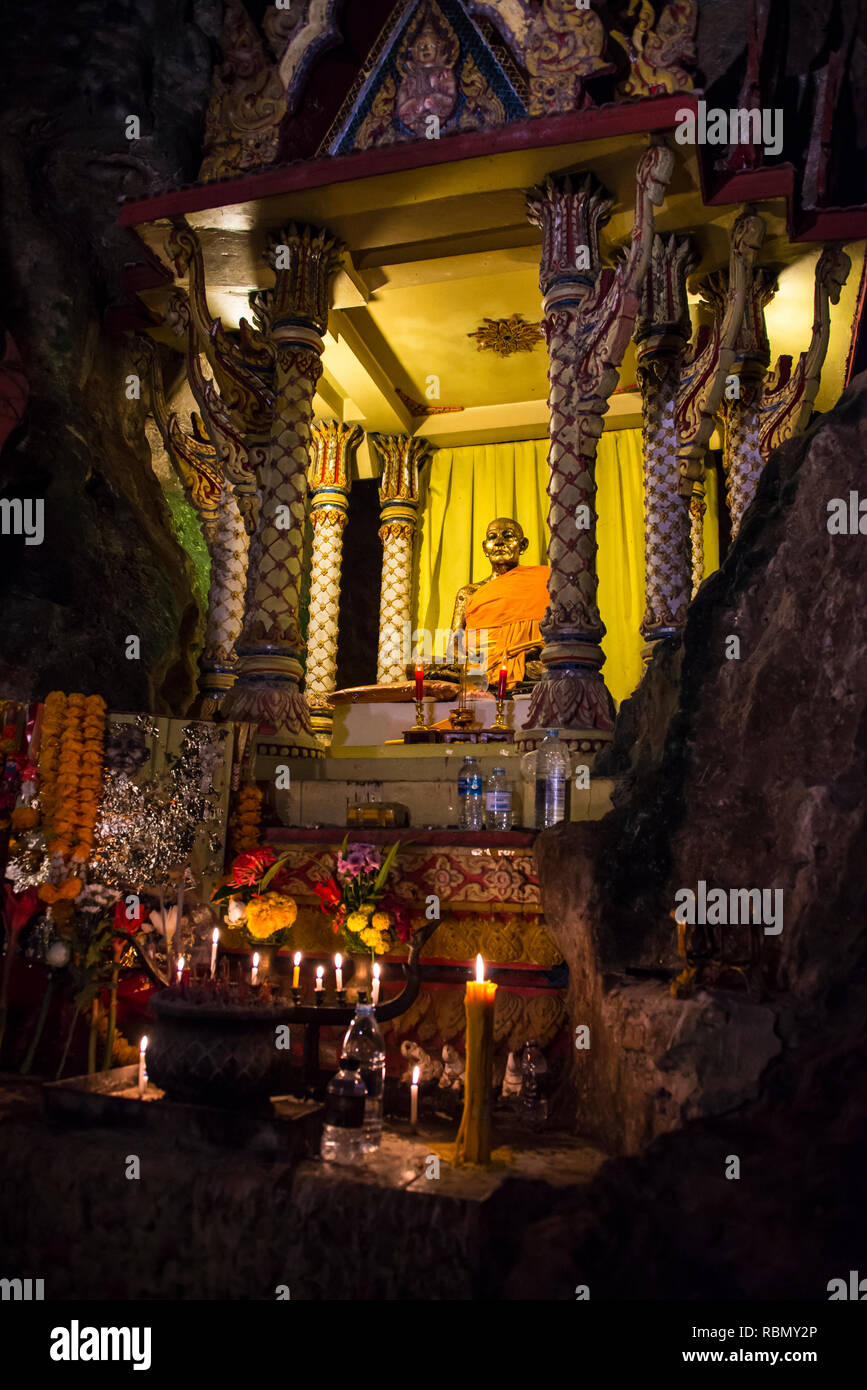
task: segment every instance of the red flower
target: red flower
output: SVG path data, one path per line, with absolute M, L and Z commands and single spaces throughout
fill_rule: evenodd
M 412 931 L 410 918 L 405 902 L 392 892 L 382 894 L 378 905 L 381 909 L 390 913 L 394 920 L 394 929 L 400 941 L 407 942 L 411 939 Z
M 254 850 L 246 851 L 238 855 L 233 866 L 233 870 L 230 882 L 231 887 L 253 886 L 257 885 L 267 869 L 275 862 L 277 857 L 274 851 L 269 847 L 264 847 Z
M 41 905 L 36 888 L 32 887 L 28 888 L 21 894 L 16 894 L 9 884 L 4 884 L 3 895 L 3 916 L 8 933 L 14 936 L 29 922 Z
M 341 889 L 332 876 L 328 880 L 314 884 L 314 890 L 320 900 L 321 911 L 326 912 L 340 905 L 342 897 Z
M 140 904 L 131 918 L 128 914 L 126 900 L 120 900 L 115 905 L 112 924 L 115 931 L 130 935 L 134 935 L 148 919 L 149 914 L 147 908 Z

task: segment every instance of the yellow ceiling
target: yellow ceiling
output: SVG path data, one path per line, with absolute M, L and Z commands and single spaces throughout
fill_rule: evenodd
M 419 432 L 440 445 L 545 436 L 547 430 L 545 345 L 505 358 L 479 350 L 469 336 L 484 320 L 520 314 L 530 323 L 541 318 L 538 267 L 540 232 L 525 220 L 525 192 L 547 174 L 592 169 L 617 200 L 602 238 L 605 255 L 626 245 L 631 234 L 634 168 L 647 140 L 641 136 L 601 141 L 514 152 L 337 184 L 189 215 L 203 243 L 212 312 L 233 328 L 246 313 L 249 291 L 267 286 L 272 279 L 261 255 L 267 236 L 292 220 L 322 223 L 345 241 L 347 249 L 335 287 L 316 413 L 360 422 L 370 430 Z M 779 293 L 766 310 L 772 353 L 797 355 L 808 346 L 812 321 L 813 270 L 820 248 L 788 244 L 783 203 L 777 200 L 756 207 L 766 222 L 766 238 L 759 260 L 779 271 Z M 701 201 L 694 152 L 678 146 L 675 171 L 664 206 L 657 211 L 657 230 L 692 234 L 702 260 L 690 286 L 705 273 L 728 264 L 728 234 L 739 207 L 706 208 Z M 866 243 L 848 248 L 854 265 L 839 305 L 832 312 L 832 337 L 817 408 L 827 410 L 840 393 Z M 640 401 L 634 390 L 634 352 L 628 351 L 605 427 L 635 426 L 640 422 Z M 439 406 L 464 406 L 462 413 L 417 417 L 397 396 L 397 388 L 422 402 L 431 376 L 439 377 Z M 170 268 L 165 249 L 168 223 L 156 222 L 137 229 L 156 255 Z M 141 294 L 152 309 L 161 314 L 168 292 L 162 289 Z

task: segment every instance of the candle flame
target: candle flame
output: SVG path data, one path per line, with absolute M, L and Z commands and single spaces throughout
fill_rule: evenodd
M 317 967 L 316 972 L 317 977 L 321 979 L 324 974 L 324 966 L 321 965 Z
M 302 959 L 302 954 L 300 951 L 296 951 L 293 962 L 295 966 L 300 966 Z
M 140 1041 L 139 1049 L 141 1056 L 145 1054 L 148 1044 L 148 1035 L 143 1035 Z
M 219 928 L 215 927 L 212 934 L 212 943 L 216 945 L 219 941 Z
M 373 964 L 373 975 L 375 979 L 379 979 L 381 974 L 381 967 L 378 962 Z
M 484 982 L 484 962 L 481 954 L 478 954 L 476 958 L 476 982 L 480 983 Z
M 334 963 L 336 968 L 340 969 L 342 965 L 342 956 L 340 953 L 336 953 L 334 957 Z
M 183 972 L 185 963 L 185 958 L 181 955 L 178 960 L 177 969 L 178 974 L 179 978 Z
M 420 1065 L 414 1065 L 412 1073 L 412 1085 L 417 1086 L 419 1082 L 420 1070 Z
M 258 952 L 253 954 L 252 964 L 253 963 L 253 968 L 257 968 L 259 963 L 260 957 Z

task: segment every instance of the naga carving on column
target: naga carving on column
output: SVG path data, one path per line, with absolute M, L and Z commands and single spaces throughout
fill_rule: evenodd
M 821 374 L 830 338 L 830 305 L 837 304 L 851 268 L 851 260 L 842 247 L 826 247 L 817 261 L 814 288 L 814 317 L 810 348 L 800 355 L 797 365 L 792 371 L 791 357 L 781 356 L 774 372 L 766 379 L 760 405 L 759 434 L 759 449 L 764 463 L 779 444 L 803 431 L 808 424 L 819 387 Z
M 403 636 L 411 620 L 411 588 L 413 551 L 417 520 L 419 468 L 429 454 L 431 446 L 427 440 L 409 435 L 373 434 L 372 440 L 383 461 L 384 467 L 380 485 L 381 523 L 379 535 L 383 545 L 377 680 L 379 684 L 398 684 L 406 678 Z
M 189 228 L 176 228 L 170 246 L 179 275 L 189 269 L 193 320 L 212 367 L 220 399 L 256 473 L 258 510 L 251 535 L 244 622 L 237 646 L 239 662 L 236 684 L 225 704 L 225 716 L 279 730 L 302 756 L 321 756 L 321 748 L 313 736 L 307 703 L 299 688 L 303 645 L 298 620 L 308 457 L 314 395 L 319 376 L 332 279 L 340 260 L 342 246 L 323 229 L 291 226 L 271 240 L 264 256 L 276 275 L 274 288 L 253 297 L 255 330 L 243 319 L 235 339 L 208 312 L 202 257 L 198 241 Z
M 615 270 L 602 267 L 597 236 L 613 204 L 591 175 L 578 184 L 550 179 L 528 195 L 528 216 L 543 232 L 540 278 L 549 356 L 550 464 L 549 499 L 549 606 L 543 623 L 545 676 L 534 689 L 522 743 L 533 744 L 544 728 L 612 730 L 613 704 L 600 672 L 604 659 L 600 644 L 605 631 L 597 608 L 595 456 L 609 397 L 617 385 L 620 365 L 634 328 L 651 253 L 654 206 L 660 206 L 674 163 L 669 149 L 656 145 L 647 150 L 638 164 L 635 215 L 630 251 Z
M 770 272 L 759 269 L 751 274 L 744 315 L 736 344 L 734 369 L 738 378 L 738 390 L 733 396 L 726 393 L 721 408 L 725 423 L 725 434 L 723 460 L 732 537 L 737 535 L 743 515 L 753 496 L 763 465 L 759 447 L 759 406 L 770 356 L 764 309 L 777 290 L 776 281 Z
M 157 351 L 152 340 L 139 335 L 135 343 L 136 363 L 141 375 L 149 377 L 151 411 L 167 453 L 189 501 L 199 518 L 211 565 L 205 644 L 200 660 L 199 694 L 191 712 L 201 718 L 212 718 L 219 710 L 226 692 L 233 684 L 236 659 L 235 644 L 243 619 L 247 553 L 247 538 L 237 503 L 222 474 L 216 450 L 198 414 L 191 413 L 192 432 L 183 431 L 178 414 L 168 410 Z
M 681 383 L 676 400 L 679 484 L 680 495 L 688 500 L 691 518 L 692 552 L 692 572 L 684 570 L 678 604 L 684 606 L 701 582 L 703 571 L 703 519 L 705 507 L 703 496 L 704 459 L 714 422 L 735 357 L 735 346 L 743 318 L 754 261 L 764 235 L 764 222 L 750 210 L 737 217 L 732 233 L 728 278 L 710 276 L 702 289 L 705 298 L 719 309 L 710 326 L 700 329 L 686 355 Z
M 656 237 L 654 241 L 636 329 L 637 373 L 642 395 L 643 451 L 645 490 L 645 545 L 646 605 L 641 631 L 648 645 L 645 656 L 657 640 L 678 635 L 686 622 L 686 600 L 681 579 L 689 562 L 689 513 L 684 499 L 679 495 L 675 401 L 691 327 L 687 298 L 687 278 L 698 262 L 688 237 Z

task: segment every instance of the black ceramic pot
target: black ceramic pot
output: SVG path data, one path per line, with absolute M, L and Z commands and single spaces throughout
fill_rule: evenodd
M 173 1100 L 225 1107 L 261 1106 L 271 1095 L 287 1093 L 290 1085 L 291 1055 L 288 1049 L 277 1049 L 278 1026 L 287 1022 L 286 1006 L 193 1005 L 158 994 L 149 1003 L 155 1020 L 147 1046 L 147 1071 L 149 1079 Z

